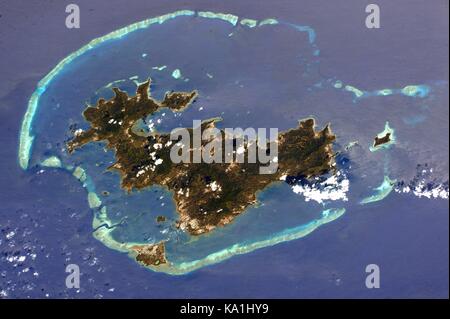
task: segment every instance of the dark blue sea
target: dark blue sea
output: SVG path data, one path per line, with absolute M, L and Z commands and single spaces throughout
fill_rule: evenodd
M 381 298 L 448 298 L 449 250 L 448 157 L 448 3 L 420 1 L 378 1 L 383 16 L 380 30 L 369 30 L 364 26 L 366 1 L 347 1 L 332 5 L 326 1 L 233 1 L 215 3 L 204 1 L 102 1 L 77 1 L 81 9 L 81 29 L 69 30 L 64 26 L 66 2 L 42 1 L 35 5 L 24 1 L 0 1 L 0 142 L 0 298 Z M 155 82 L 155 95 L 160 98 L 165 89 L 189 89 L 199 85 L 206 94 L 189 114 L 167 120 L 167 127 L 176 124 L 188 125 L 195 116 L 223 116 L 225 125 L 268 126 L 272 123 L 283 130 L 295 126 L 297 119 L 314 116 L 320 128 L 329 122 L 337 136 L 336 149 L 343 151 L 337 164 L 350 181 L 349 201 L 329 204 L 326 208 L 346 208 L 345 214 L 304 237 L 251 251 L 179 276 L 158 273 L 140 266 L 125 254 L 108 248 L 93 236 L 93 212 L 86 199 L 86 190 L 67 170 L 44 168 L 38 164 L 47 156 L 58 155 L 66 163 L 89 166 L 97 186 L 112 188 L 118 176 L 105 177 L 81 155 L 71 159 L 61 152 L 68 124 L 75 122 L 85 127 L 80 115 L 85 101 L 92 102 L 109 92 L 101 85 L 128 76 L 121 88 L 132 94 L 132 81 L 128 78 L 136 74 L 141 81 L 150 74 Z M 151 52 L 145 51 L 144 33 L 133 35 L 82 57 L 64 71 L 46 91 L 33 128 L 37 136 L 28 169 L 21 169 L 18 158 L 20 130 L 29 100 L 39 81 L 61 60 L 93 39 L 135 22 L 182 9 L 229 13 L 258 20 L 269 18 L 314 28 L 315 36 L 313 47 L 307 33 L 295 43 L 296 32 L 278 30 L 258 33 L 257 43 L 265 43 L 259 50 L 254 46 L 249 54 L 258 59 L 243 59 L 244 45 L 254 40 L 246 33 L 233 35 L 236 46 L 226 47 L 237 54 L 235 59 L 220 58 L 222 43 L 202 55 L 186 36 L 181 43 L 187 48 L 175 52 L 158 50 L 165 36 L 200 31 L 217 38 L 231 26 L 207 24 L 195 29 L 199 20 L 173 21 L 157 27 Z M 320 216 L 323 207 L 296 194 L 283 195 L 279 186 L 261 195 L 267 204 L 260 215 L 253 210 L 217 236 L 214 247 L 204 244 L 208 253 L 243 240 L 267 237 L 271 232 L 288 228 L 288 222 L 306 223 Z M 367 151 L 372 136 L 382 131 L 387 120 L 395 130 L 398 142 L 390 148 L 371 153 Z M 384 175 L 401 182 L 385 198 L 361 205 L 359 201 L 382 183 Z M 78 264 L 81 271 L 81 289 L 68 289 L 65 284 L 67 264 Z M 423 182 L 422 194 L 440 187 L 447 191 L 447 198 L 430 198 L 402 190 L 406 185 L 415 186 Z M 366 289 L 367 264 L 377 264 L 381 272 L 381 288 Z M 431 89 L 424 98 L 401 94 L 401 89 L 410 85 L 421 85 Z M 123 240 L 144 240 L 130 230 L 139 226 L 140 220 L 115 236 Z M 106 162 L 113 157 L 91 146 L 86 153 Z M 336 82 L 364 91 L 361 99 L 349 91 L 336 90 Z M 113 196 L 116 222 L 122 217 L 120 212 L 128 205 Z M 128 48 L 129 61 L 105 73 L 108 65 L 126 56 L 123 47 Z M 145 193 L 130 197 L 130 207 L 138 207 L 147 199 Z M 269 71 L 274 81 L 253 81 L 245 76 L 252 72 L 262 79 Z M 151 70 L 151 66 L 166 64 L 168 55 L 170 61 L 183 61 L 178 64 L 169 64 L 166 71 Z M 240 63 L 239 67 L 228 84 L 218 81 Z M 187 81 L 176 81 L 170 74 L 178 66 Z M 268 105 L 251 104 L 254 93 L 262 96 Z M 282 214 L 275 222 L 263 213 L 270 210 Z M 303 73 L 297 73 L 288 67 L 296 58 Z M 357 139 L 361 145 L 345 153 L 345 146 Z M 161 60 L 147 64 L 141 52 Z M 394 89 L 392 96 L 380 96 L 379 90 Z M 242 86 L 244 93 L 234 93 L 232 85 Z M 142 74 L 133 73 L 129 68 L 142 66 Z M 166 214 L 173 214 L 173 206 L 167 201 Z M 195 245 L 190 253 L 204 257 Z M 198 72 L 199 61 L 205 64 L 205 71 Z M 289 85 L 284 85 L 283 75 L 290 79 Z M 210 72 L 216 76 L 211 79 L 204 75 Z M 169 39 L 163 49 L 173 46 Z

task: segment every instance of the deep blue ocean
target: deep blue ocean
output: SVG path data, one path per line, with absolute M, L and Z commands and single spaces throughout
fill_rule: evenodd
M 448 147 L 448 137 L 438 138 L 442 131 L 448 131 L 448 98 L 442 92 L 448 89 L 448 31 L 437 33 L 448 26 L 447 4 L 428 4 L 424 1 L 408 2 L 406 13 L 400 1 L 394 5 L 384 0 L 379 5 L 384 9 L 382 33 L 370 33 L 363 26 L 365 4 L 359 1 L 347 1 L 337 8 L 330 9 L 325 1 L 289 1 L 240 4 L 236 2 L 212 5 L 201 1 L 165 4 L 154 2 L 131 1 L 131 6 L 119 1 L 79 1 L 80 7 L 85 9 L 80 30 L 67 30 L 63 25 L 65 5 L 45 1 L 31 10 L 25 1 L 18 1 L 13 4 L 0 1 L 0 35 L 2 80 L 0 84 L 0 191 L 0 297 L 17 298 L 183 298 L 325 298 L 448 297 L 449 224 L 448 199 L 430 199 L 392 192 L 384 200 L 366 205 L 352 205 L 342 217 L 314 231 L 306 237 L 253 251 L 181 276 L 171 276 L 142 268 L 124 254 L 109 249 L 92 236 L 92 212 L 86 200 L 86 192 L 70 173 L 55 169 L 43 169 L 33 164 L 25 171 L 18 166 L 19 132 L 28 101 L 37 84 L 60 60 L 92 39 L 136 21 L 181 9 L 208 10 L 261 19 L 273 17 L 314 27 L 320 52 L 320 67 L 314 71 L 313 79 L 336 79 L 370 90 L 402 87 L 409 84 L 436 84 L 439 92 L 425 106 L 401 96 L 362 102 L 368 111 L 352 106 L 352 99 L 333 100 L 339 95 L 326 91 L 322 105 L 317 107 L 317 112 L 326 116 L 326 107 L 344 106 L 349 108 L 336 121 L 336 133 L 347 143 L 351 141 L 351 133 L 366 128 L 381 131 L 385 121 L 384 117 L 377 118 L 382 104 L 385 108 L 385 115 L 398 116 L 397 127 L 402 125 L 411 131 L 401 131 L 399 137 L 431 136 L 428 145 L 438 151 L 429 155 L 430 165 L 440 160 L 441 166 L 436 167 L 440 182 L 448 181 Z M 403 144 L 392 158 L 378 156 L 372 166 L 382 168 L 387 160 L 403 179 L 416 172 L 407 170 L 408 165 L 422 164 L 429 159 L 425 151 L 412 159 L 417 147 Z M 269 117 L 290 128 L 297 118 L 311 114 L 319 97 L 314 95 L 303 101 L 309 108 L 298 110 L 287 106 L 291 112 L 287 115 L 271 110 L 258 117 L 262 124 Z M 79 264 L 81 271 L 81 289 L 65 288 L 65 266 L 72 263 Z M 365 285 L 365 266 L 374 263 L 380 266 L 381 272 L 381 289 L 367 289 Z M 373 127 L 357 121 L 364 113 L 373 117 Z M 81 111 L 72 109 L 59 115 L 63 122 Z M 326 118 L 319 118 L 319 125 L 333 121 L 335 110 Z M 39 129 L 41 141 L 53 141 L 50 128 L 48 137 Z M 245 126 L 250 119 L 238 115 L 234 120 Z M 47 146 L 42 142 L 35 148 L 44 154 Z M 358 172 L 367 167 L 355 161 L 355 168 Z M 290 56 L 285 51 L 279 61 L 286 61 Z M 207 115 L 218 115 L 213 106 Z M 430 121 L 421 124 L 423 115 Z M 189 82 L 184 82 L 181 87 L 188 87 Z M 79 91 L 67 90 L 74 95 Z M 17 19 L 25 21 L 18 25 Z

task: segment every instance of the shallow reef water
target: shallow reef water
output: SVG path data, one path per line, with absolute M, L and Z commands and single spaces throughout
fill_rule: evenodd
M 165 241 L 168 265 L 152 269 L 173 274 L 182 274 L 253 250 L 306 236 L 317 228 L 351 212 L 355 205 L 367 205 L 384 199 L 394 190 L 407 196 L 423 196 L 440 200 L 448 197 L 448 140 L 441 145 L 427 142 L 448 134 L 448 121 L 432 114 L 449 114 L 438 97 L 446 95 L 446 84 L 438 81 L 431 83 L 407 83 L 395 88 L 359 88 L 335 78 L 325 78 L 319 73 L 320 55 L 313 26 L 302 26 L 272 18 L 257 20 L 220 13 L 184 10 L 139 22 L 96 39 L 64 59 L 40 82 L 31 98 L 23 121 L 19 150 L 19 163 L 25 170 L 36 166 L 48 169 L 61 169 L 74 176 L 86 190 L 89 204 L 93 212 L 93 235 L 108 247 L 127 254 L 134 244 L 148 244 Z M 176 127 L 191 127 L 194 119 L 221 117 L 218 127 L 266 128 L 277 127 L 280 131 L 295 127 L 300 119 L 314 117 L 318 129 L 329 123 L 337 138 L 335 145 L 337 175 L 318 178 L 313 181 L 297 181 L 295 185 L 279 181 L 258 194 L 258 205 L 249 208 L 231 224 L 199 237 L 192 237 L 173 226 L 178 217 L 170 192 L 158 186 L 128 193 L 121 189 L 119 173 L 106 170 L 114 162 L 114 153 L 105 150 L 104 143 L 89 144 L 69 156 L 64 145 L 77 129 L 88 129 L 88 124 L 81 115 L 85 107 L 96 103 L 99 98 L 111 99 L 114 86 L 134 96 L 137 85 L 150 77 L 152 81 L 150 89 L 152 96 L 161 101 L 166 91 L 198 91 L 199 97 L 182 113 L 159 112 L 146 120 L 146 130 L 169 131 Z M 395 134 L 395 140 L 374 152 L 373 139 L 384 129 Z M 160 214 L 167 218 L 163 223 L 155 221 Z M 418 171 L 418 164 L 427 167 Z

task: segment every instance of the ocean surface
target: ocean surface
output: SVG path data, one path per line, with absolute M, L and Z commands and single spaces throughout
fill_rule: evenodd
M 332 15 L 325 2 L 285 2 L 276 5 L 267 1 L 257 9 L 232 3 L 227 7 L 195 3 L 176 6 L 136 3 L 136 7 L 148 6 L 148 14 L 142 15 L 142 10 L 108 6 L 109 25 L 91 25 L 95 13 L 106 17 L 105 4 L 85 5 L 92 18 L 87 17 L 80 30 L 60 30 L 60 40 L 49 43 L 56 51 L 40 50 L 42 58 L 26 54 L 50 39 L 44 30 L 63 28 L 64 5 L 49 5 L 42 15 L 55 15 L 52 19 L 34 18 L 28 23 L 42 26 L 42 33 L 29 34 L 29 48 L 18 47 L 14 19 L 22 7 L 1 6 L 7 9 L 0 19 L 2 45 L 8 42 L 15 55 L 4 55 L 1 68 L 6 70 L 1 88 L 2 154 L 0 241 L 0 292 L 3 297 L 290 297 L 448 297 L 448 60 L 448 39 L 435 33 L 449 23 L 439 6 L 417 1 L 408 7 L 411 15 L 394 16 L 400 5 L 380 4 L 386 14 L 381 31 L 364 28 L 364 4 L 349 1 Z M 112 152 L 104 152 L 101 144 L 90 144 L 70 157 L 63 151 L 65 141 L 71 136 L 70 125 L 88 128 L 80 115 L 87 103 L 94 103 L 100 97 L 111 97 L 110 86 L 117 86 L 131 94 L 139 81 L 152 77 L 152 95 L 160 99 L 166 90 L 199 90 L 199 100 L 179 117 L 169 114 L 159 116 L 158 130 L 169 130 L 175 126 L 190 126 L 193 118 L 223 117 L 222 127 L 278 127 L 282 130 L 294 127 L 299 119 L 313 116 L 319 129 L 329 122 L 337 138 L 339 183 L 332 184 L 339 199 L 319 201 L 305 190 L 309 185 L 299 183 L 296 188 L 282 182 L 259 195 L 263 207 L 251 208 L 228 227 L 195 242 L 185 238 L 186 244 L 168 246 L 168 257 L 176 263 L 206 260 L 208 255 L 244 243 L 248 247 L 264 243 L 242 255 L 231 254 L 179 277 L 143 269 L 125 254 L 105 247 L 113 242 L 148 242 L 181 235 L 169 228 L 165 231 L 154 223 L 154 217 L 162 213 L 175 221 L 176 215 L 169 194 L 158 188 L 130 195 L 125 194 L 118 188 L 119 176 L 103 171 L 113 159 Z M 135 22 L 173 12 L 188 8 L 193 14 L 175 18 L 100 44 L 65 65 L 42 91 L 35 85 L 61 60 L 91 40 Z M 111 224 L 121 223 L 103 243 L 94 238 L 92 221 L 98 211 L 89 207 L 86 189 L 93 192 L 108 190 L 112 195 L 101 199 Z M 23 117 L 30 109 L 32 93 L 39 93 L 39 102 L 27 134 L 35 136 L 27 161 L 23 156 L 24 135 Z M 299 239 L 286 241 L 293 234 L 302 234 L 302 228 L 324 217 L 324 211 L 344 208 L 346 213 Z M 388 148 L 374 151 L 369 149 L 374 136 L 387 128 L 393 128 L 396 140 Z M 65 288 L 65 265 L 77 263 L 82 271 L 79 291 Z M 365 266 L 374 263 L 380 266 L 382 286 L 379 290 L 365 287 Z M 199 12 L 230 13 L 240 17 L 237 23 L 201 16 Z M 72 175 L 75 166 L 82 166 L 90 178 L 85 188 Z M 43 167 L 45 159 L 58 157 L 66 169 Z M 243 17 L 268 22 L 254 26 L 241 23 Z M 419 14 L 423 21 L 420 28 L 411 16 Z M 112 20 L 111 11 L 122 17 Z M 350 184 L 348 191 L 342 184 L 346 180 Z

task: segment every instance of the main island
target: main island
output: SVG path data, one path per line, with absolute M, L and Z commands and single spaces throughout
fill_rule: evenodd
M 320 131 L 315 131 L 315 121 L 311 118 L 301 120 L 296 128 L 278 133 L 277 144 L 277 170 L 270 174 L 260 174 L 259 163 L 233 161 L 229 163 L 195 163 L 175 162 L 171 160 L 170 151 L 173 144 L 181 141 L 172 141 L 169 133 L 154 132 L 143 133 L 138 124 L 162 109 L 166 108 L 174 112 L 183 112 L 198 96 L 198 91 L 184 92 L 167 92 L 161 102 L 150 96 L 150 79 L 138 85 L 135 96 L 131 96 L 117 88 L 113 88 L 115 96 L 109 100 L 99 99 L 95 106 L 88 106 L 83 112 L 84 119 L 91 125 L 87 131 L 77 130 L 67 145 L 67 149 L 70 154 L 87 143 L 105 141 L 107 148 L 115 152 L 115 162 L 107 169 L 117 171 L 121 177 L 121 186 L 126 193 L 158 185 L 164 187 L 172 193 L 179 216 L 175 226 L 193 236 L 198 236 L 209 233 L 218 227 L 222 227 L 230 223 L 239 215 L 252 205 L 257 204 L 257 193 L 274 183 L 282 181 L 289 181 L 291 177 L 312 178 L 334 171 L 334 156 L 332 145 L 335 138 L 328 124 Z M 137 244 L 131 248 L 135 253 L 135 260 L 146 266 L 157 266 L 169 263 L 165 255 L 165 241 L 151 244 Z M 201 129 L 215 128 L 217 119 L 206 119 L 201 122 Z M 200 148 L 204 148 L 211 140 L 201 142 Z M 188 147 L 189 156 L 192 157 L 195 149 Z M 247 146 L 242 152 L 246 157 L 249 150 Z M 222 138 L 227 139 L 225 132 L 220 130 Z M 193 128 L 188 128 L 189 134 L 193 135 Z

